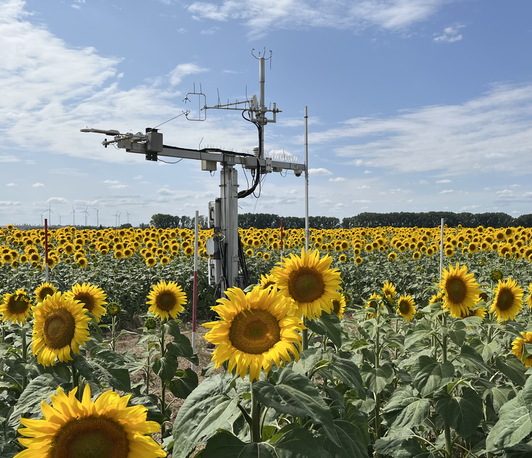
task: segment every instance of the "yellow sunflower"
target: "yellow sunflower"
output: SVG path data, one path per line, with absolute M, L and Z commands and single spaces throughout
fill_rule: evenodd
M 283 295 L 293 299 L 298 308 L 296 315 L 306 317 L 310 319 L 321 316 L 322 309 L 331 314 L 332 308 L 331 299 L 335 297 L 340 286 L 341 281 L 339 269 L 330 269 L 333 258 L 327 255 L 320 259 L 319 250 L 307 251 L 303 248 L 300 257 L 291 253 L 289 258 L 284 258 L 282 264 L 272 270 L 272 275 L 277 279 L 277 286 Z
M 431 305 L 440 302 L 444 302 L 444 293 L 441 291 L 440 291 L 433 295 L 429 301 L 430 306 Z
M 24 290 L 25 289 L 17 289 L 14 294 L 5 294 L 2 303 L 0 303 L 0 315 L 2 315 L 2 321 L 4 322 L 8 320 L 14 323 L 24 324 L 26 320 L 30 315 L 31 311 L 31 301 Z
M 274 276 L 270 274 L 265 274 L 267 275 L 261 275 L 260 284 L 260 289 L 273 289 L 276 285 L 276 280 Z
M 510 278 L 503 282 L 500 280 L 494 290 L 495 295 L 489 312 L 494 312 L 498 321 L 505 321 L 509 319 L 514 319 L 522 308 L 524 291 L 518 284 L 516 280 Z
M 88 322 L 90 319 L 86 310 L 81 303 L 70 297 L 59 292 L 51 296 L 47 296 L 44 301 L 33 308 L 34 317 L 32 350 L 38 361 L 42 366 L 54 365 L 56 357 L 62 362 L 72 361 L 71 350 L 75 353 L 79 353 L 79 346 L 89 340 Z
M 186 303 L 187 299 L 186 294 L 176 282 L 159 281 L 157 285 L 153 285 L 148 297 L 149 311 L 162 320 L 169 319 L 169 317 L 176 318 L 184 309 L 183 305 Z
M 405 296 L 400 296 L 400 297 L 397 303 L 397 311 L 400 315 L 404 317 L 406 321 L 411 321 L 413 318 L 416 311 L 416 308 L 414 304 L 414 301 L 410 295 Z
M 50 283 L 41 283 L 41 284 L 35 291 L 35 301 L 38 303 L 43 301 L 47 296 L 55 294 L 57 291 L 55 287 Z
M 359 256 L 357 256 L 354 261 L 357 265 L 361 265 L 363 263 L 363 259 Z
M 383 285 L 382 292 L 383 295 L 390 304 L 393 305 L 395 304 L 395 297 L 397 294 L 395 287 L 391 282 L 387 281 L 385 281 Z
M 71 291 L 65 293 L 65 295 L 80 302 L 87 311 L 94 316 L 97 321 L 99 322 L 102 315 L 105 314 L 106 309 L 103 306 L 107 304 L 106 299 L 106 293 L 99 287 L 95 285 L 91 285 L 90 283 L 84 283 L 81 285 L 78 283 L 73 286 Z
M 383 303 L 381 301 L 383 296 L 377 295 L 374 291 L 366 303 L 366 308 L 373 308 L 375 312 L 371 313 L 367 313 L 367 319 L 376 318 L 378 314 L 379 304 L 381 309 L 383 307 Z
M 473 273 L 467 274 L 467 266 L 460 267 L 458 262 L 455 268 L 450 264 L 448 270 L 443 268 L 442 279 L 438 285 L 441 289 L 444 297 L 443 309 L 449 311 L 450 315 L 456 318 L 460 318 L 469 313 L 469 309 L 474 309 L 478 295 L 482 292 L 479 288 L 479 284 L 475 282 Z
M 42 401 L 41 406 L 44 418 L 40 420 L 21 418 L 21 422 L 24 427 L 18 430 L 20 434 L 27 437 L 19 439 L 20 443 L 27 448 L 18 454 L 15 458 L 45 458 L 74 457 L 78 458 L 105 457 L 127 458 L 140 457 L 166 457 L 166 452 L 150 437 L 144 435 L 156 432 L 161 428 L 157 422 L 146 421 L 147 409 L 142 405 L 127 407 L 131 395 L 121 397 L 117 392 L 107 391 L 100 395 L 96 401 L 92 401 L 90 388 L 88 384 L 84 388 L 82 402 L 78 401 L 75 396 L 77 388 L 74 388 L 67 396 L 59 386 L 56 394 L 51 396 L 52 406 Z
M 338 292 L 338 296 L 332 299 L 333 308 L 333 312 L 337 315 L 339 319 L 343 318 L 346 305 L 345 297 L 343 294 L 339 293 Z
M 532 308 L 532 283 L 529 283 L 529 295 L 527 296 L 526 301 L 529 307 Z
M 522 338 L 520 337 L 516 338 L 512 343 L 512 353 L 522 361 L 524 362 L 526 368 L 532 367 L 532 356 L 528 356 L 525 358 L 523 358 L 524 354 L 523 349 L 525 343 L 532 344 L 532 332 L 521 332 Z
M 299 332 L 305 329 L 300 317 L 292 315 L 295 310 L 290 299 L 274 289 L 270 291 L 256 287 L 247 294 L 238 288 L 229 288 L 226 292 L 227 299 L 218 299 L 218 305 L 211 308 L 221 317 L 221 321 L 208 322 L 204 326 L 211 329 L 205 336 L 206 340 L 217 346 L 213 353 L 212 359 L 215 363 L 216 368 L 220 367 L 225 361 L 229 361 L 228 370 L 233 373 L 234 368 L 243 379 L 249 370 L 249 377 L 251 381 L 259 379 L 261 368 L 268 374 L 273 362 L 278 366 L 291 361 L 290 353 L 298 360 L 302 337 Z

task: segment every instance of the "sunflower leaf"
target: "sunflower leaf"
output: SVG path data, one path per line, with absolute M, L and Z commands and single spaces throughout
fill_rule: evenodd
M 170 390 L 175 396 L 179 398 L 184 399 L 189 396 L 192 391 L 198 386 L 198 377 L 196 373 L 189 368 L 183 370 L 177 370 L 173 379 L 169 382 L 168 386 Z
M 230 392 L 234 392 L 230 387 L 228 379 L 216 374 L 203 381 L 187 398 L 179 410 L 173 425 L 173 438 L 179 446 L 173 448 L 173 458 L 186 458 L 196 446 L 213 436 L 220 429 L 228 429 L 242 415 L 238 405 L 239 399 L 229 397 Z
M 384 364 L 378 368 L 373 368 L 370 364 L 364 363 L 360 368 L 362 378 L 367 387 L 374 393 L 380 393 L 386 386 L 386 385 L 392 381 L 394 376 L 394 372 L 393 367 L 389 364 Z
M 166 348 L 169 353 L 176 357 L 183 357 L 195 364 L 199 364 L 198 355 L 194 354 L 190 340 L 184 335 L 180 334 L 180 335 L 174 337 L 174 341 L 167 344 Z
M 499 412 L 499 419 L 490 432 L 486 440 L 486 450 L 490 451 L 501 450 L 514 446 L 523 440 L 526 436 L 532 432 L 532 422 L 529 414 L 528 407 L 525 405 L 520 392 L 517 397 L 511 400 L 504 405 Z
M 477 428 L 483 418 L 483 403 L 481 398 L 475 391 L 467 387 L 462 389 L 462 396 L 453 397 L 445 389 L 438 392 L 434 395 L 435 408 L 439 415 L 463 438 L 469 437 Z
M 526 382 L 525 371 L 525 367 L 523 363 L 516 357 L 514 355 L 510 355 L 505 361 L 499 357 L 496 358 L 496 365 L 497 369 L 509 378 L 515 385 L 519 386 L 523 386 Z
M 421 355 L 412 368 L 412 372 L 414 376 L 413 381 L 413 386 L 420 391 L 421 395 L 425 397 L 440 389 L 452 380 L 454 376 L 454 366 L 451 362 L 440 363 L 430 356 Z
M 341 444 L 339 447 L 332 442 L 329 438 L 326 438 L 323 446 L 324 450 L 330 452 L 333 457 L 338 458 L 364 458 L 368 457 L 368 446 L 370 441 L 366 423 L 365 428 L 358 425 L 342 420 L 335 420 L 334 425 Z M 321 455 L 313 454 L 310 456 L 323 456 Z
M 333 417 L 331 411 L 317 390 L 314 384 L 306 377 L 289 370 L 285 368 L 282 372 L 278 382 L 274 385 L 266 381 L 261 381 L 254 383 L 253 390 L 256 395 L 257 399 L 261 404 L 274 409 L 278 412 L 296 416 L 300 418 L 305 418 L 310 417 L 317 423 L 322 425 L 327 435 L 335 445 L 341 446 L 333 422 Z
M 334 312 L 330 314 L 323 312 L 320 318 L 316 320 L 308 320 L 308 327 L 314 332 L 320 335 L 325 336 L 330 339 L 333 344 L 338 348 L 342 346 L 342 341 L 340 321 L 338 317 Z
M 307 429 L 300 428 L 290 430 L 285 434 L 274 444 L 268 442 L 250 443 L 245 443 L 228 431 L 221 431 L 209 440 L 205 449 L 201 457 L 208 458 L 304 458 L 310 456 L 330 457 L 331 456 L 324 452 L 319 443 Z

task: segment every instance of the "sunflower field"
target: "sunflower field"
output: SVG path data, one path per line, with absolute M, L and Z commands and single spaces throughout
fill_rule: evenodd
M 12 226 L 0 230 L 0 456 L 8 458 L 169 457 L 380 457 L 532 457 L 532 325 L 532 230 L 527 228 L 445 227 L 442 238 L 440 228 L 399 228 L 393 227 L 310 230 L 307 251 L 304 230 L 263 229 L 239 229 L 250 287 L 228 289 L 225 298 L 214 302 L 215 288 L 207 283 L 206 240 L 214 235 L 212 230 L 199 230 L 198 316 L 208 331 L 205 337 L 212 349 L 212 362 L 203 368 L 182 328 L 192 313 L 194 231 L 186 229 L 129 229 L 77 230 L 73 228 L 22 231 Z M 117 344 L 126 334 L 134 337 L 142 352 L 120 351 Z M 48 256 L 48 282 L 45 276 L 45 252 Z M 440 249 L 445 253 L 441 270 Z

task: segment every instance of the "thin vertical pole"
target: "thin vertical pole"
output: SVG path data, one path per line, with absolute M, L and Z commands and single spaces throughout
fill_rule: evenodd
M 49 276 L 48 255 L 48 221 L 46 218 L 44 221 L 45 242 L 45 281 L 49 283 Z
M 280 255 L 282 261 L 283 255 L 283 220 L 281 217 L 280 224 Z
M 308 173 L 308 111 L 306 105 L 304 109 L 305 129 L 305 250 L 308 251 L 309 247 L 309 212 L 308 189 L 309 184 Z
M 444 231 L 444 218 L 442 218 L 441 221 L 441 231 L 440 250 L 440 267 L 439 271 L 440 275 L 440 280 L 441 278 L 443 267 L 443 251 Z
M 198 259 L 198 235 L 199 215 L 199 211 L 196 210 L 195 215 L 195 227 L 194 250 L 194 259 L 193 294 L 193 302 L 192 325 L 192 348 L 194 353 L 196 353 L 196 327 L 197 305 L 197 281 Z M 193 363 L 191 366 L 192 370 L 195 370 L 195 366 Z

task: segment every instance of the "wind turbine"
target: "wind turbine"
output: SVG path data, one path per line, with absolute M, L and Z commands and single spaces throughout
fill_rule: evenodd
M 129 212 L 126 210 L 127 220 L 128 225 L 129 223 Z
M 54 213 L 51 209 L 51 203 L 49 203 L 49 205 L 48 209 L 43 210 L 43 212 L 41 215 L 41 226 L 43 223 L 43 215 L 48 212 L 48 225 L 51 226 L 51 214 Z
M 73 225 L 75 228 L 76 223 L 75 225 L 75 212 L 76 214 L 75 209 L 73 204 L 72 208 L 72 212 L 71 212 L 73 216 Z
M 83 212 L 82 210 L 82 213 L 85 213 L 85 227 L 89 226 L 88 225 L 88 216 L 90 216 L 90 215 L 87 210 L 88 210 L 89 205 L 88 207 L 88 204 L 86 208 Z
M 117 211 L 117 213 L 115 215 L 116 220 L 115 227 L 118 228 L 120 224 L 120 212 Z
M 95 211 L 96 209 L 97 215 L 97 227 L 99 227 L 99 209 L 98 209 L 95 207 L 90 207 L 93 208 Z

